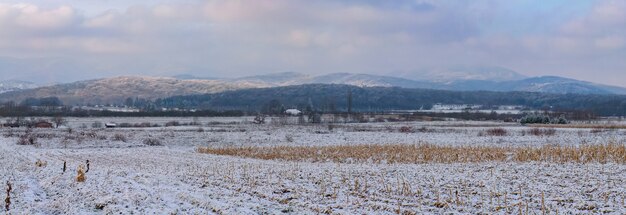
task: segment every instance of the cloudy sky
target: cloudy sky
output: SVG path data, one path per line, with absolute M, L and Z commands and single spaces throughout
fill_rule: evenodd
M 555 75 L 626 87 L 626 1 L 618 0 L 593 1 L 579 0 L 526 1 L 522 0 L 398 0 L 394 1 L 354 0 L 335 1 L 317 0 L 251 0 L 247 1 L 229 0 L 62 0 L 28 1 L 1 0 L 0 8 L 0 79 L 25 79 L 38 82 L 60 82 L 120 75 L 143 75 L 166 76 L 181 74 L 190 74 L 206 77 L 231 77 L 289 71 L 313 74 L 344 72 L 376 74 L 414 73 L 431 69 L 463 65 L 499 66 L 511 69 L 528 76 Z

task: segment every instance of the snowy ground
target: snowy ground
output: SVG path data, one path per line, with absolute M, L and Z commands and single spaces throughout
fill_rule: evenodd
M 290 125 L 286 126 L 254 125 L 248 123 L 226 124 L 198 127 L 179 127 L 132 129 L 73 129 L 71 133 L 64 129 L 34 129 L 37 145 L 17 145 L 18 136 L 24 133 L 24 129 L 2 129 L 0 139 L 0 175 L 2 191 L 6 188 L 3 182 L 10 181 L 13 185 L 10 210 L 12 214 L 291 214 L 317 214 L 321 213 L 342 214 L 437 214 L 446 213 L 477 214 L 541 213 L 560 214 L 601 213 L 626 214 L 626 164 L 492 163 L 420 164 L 316 163 L 260 160 L 195 153 L 197 146 L 214 147 L 296 145 L 312 146 L 356 144 L 424 143 L 452 145 L 539 146 L 547 144 L 601 144 L 610 142 L 625 144 L 626 132 L 622 130 L 592 131 L 588 129 L 558 129 L 555 136 L 534 136 L 524 133 L 528 128 L 510 124 L 475 122 L 418 122 L 414 123 L 384 123 L 305 126 Z M 479 135 L 482 131 L 499 125 L 508 131 L 508 136 L 498 137 Z M 75 182 L 77 167 L 90 160 L 90 170 L 86 174 L 86 183 Z M 147 139 L 158 139 L 163 146 L 147 146 L 142 142 Z M 417 131 L 413 133 L 399 133 L 401 126 L 407 126 Z M 48 164 L 40 167 L 34 164 L 39 160 Z M 63 161 L 67 162 L 67 172 L 62 171 Z M 115 136 L 123 136 L 127 141 L 116 140 Z M 0 198 L 5 198 L 5 192 L 0 192 Z

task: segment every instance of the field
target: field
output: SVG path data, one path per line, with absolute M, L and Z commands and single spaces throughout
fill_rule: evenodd
M 396 122 L 299 125 L 291 120 L 254 125 L 249 118 L 68 118 L 68 127 L 50 129 L 2 128 L 0 134 L 0 175 L 3 199 L 10 200 L 0 211 L 15 214 L 290 214 L 596 214 L 626 214 L 626 129 L 603 124 L 553 127 L 533 127 L 510 123 L 460 121 L 438 122 Z M 162 124 L 176 120 L 188 126 L 137 128 L 89 128 L 94 121 L 119 122 L 131 123 L 148 122 Z M 7 183 L 11 183 L 10 198 L 6 198 Z

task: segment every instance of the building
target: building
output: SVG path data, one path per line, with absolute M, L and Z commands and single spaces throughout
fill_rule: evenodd
M 285 114 L 290 115 L 296 116 L 301 114 L 302 112 L 300 110 L 296 109 L 287 109 L 286 111 L 285 109 Z

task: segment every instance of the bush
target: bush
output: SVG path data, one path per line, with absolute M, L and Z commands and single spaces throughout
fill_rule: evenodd
M 294 138 L 291 134 L 287 134 L 285 137 L 286 141 L 292 143 L 290 142 L 294 142 Z
M 552 136 L 556 134 L 556 129 L 551 128 L 547 129 L 532 128 L 528 133 L 535 136 Z
M 490 136 L 506 136 L 508 132 L 505 129 L 501 128 L 490 128 L 492 129 L 487 129 L 485 133 Z
M 148 138 L 143 140 L 143 144 L 150 146 L 160 146 L 162 145 L 161 141 L 155 138 Z
M 175 126 L 180 126 L 180 122 L 176 121 L 170 121 L 165 124 L 166 127 Z
M 520 123 L 524 125 L 525 124 L 567 124 L 569 123 L 567 119 L 566 120 L 564 116 L 561 116 L 557 118 L 550 118 L 550 117 L 546 115 L 535 114 L 531 114 L 525 116 L 520 119 Z
M 408 126 L 402 126 L 401 128 L 400 126 L 399 132 L 404 133 L 412 133 L 413 131 L 412 127 Z
M 17 144 L 20 145 L 35 145 L 36 143 L 36 137 L 32 135 L 28 134 L 26 134 L 19 137 Z
M 127 140 L 126 136 L 122 135 L 124 134 L 116 133 L 112 138 L 112 140 L 117 141 L 119 141 L 126 142 Z

